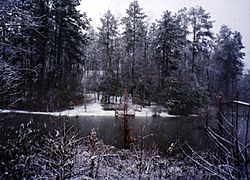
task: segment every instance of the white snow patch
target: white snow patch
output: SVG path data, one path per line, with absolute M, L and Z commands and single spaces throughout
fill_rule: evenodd
M 115 116 L 115 111 L 113 110 L 108 111 L 103 109 L 99 101 L 93 103 L 87 104 L 86 109 L 84 105 L 79 106 L 75 106 L 74 108 L 70 110 L 66 110 L 58 112 L 37 112 L 18 110 L 8 110 L 0 109 L 0 113 L 12 113 L 31 114 L 43 115 L 62 116 L 70 116 L 68 117 L 77 116 Z M 140 109 L 140 111 L 135 111 L 135 116 L 142 117 L 148 117 L 153 116 L 152 108 L 149 106 Z M 162 117 L 177 117 L 179 116 L 169 115 L 169 114 L 165 112 L 162 112 L 158 114 Z
M 58 113 L 60 113 L 60 115 L 71 116 L 115 116 L 115 111 L 107 111 L 103 110 L 103 109 L 100 103 L 98 102 L 94 103 L 91 103 L 86 106 L 86 108 L 85 109 L 84 105 L 80 106 L 73 107 L 75 108 L 71 110 L 66 110 Z

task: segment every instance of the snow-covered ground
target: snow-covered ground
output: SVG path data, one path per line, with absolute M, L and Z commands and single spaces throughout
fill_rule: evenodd
M 13 113 L 32 114 L 48 115 L 57 116 L 71 116 L 69 117 L 76 116 L 115 116 L 115 111 L 113 110 L 103 110 L 103 108 L 101 105 L 100 101 L 96 101 L 98 102 L 92 102 L 86 105 L 86 107 L 83 105 L 79 106 L 75 106 L 74 108 L 70 110 L 66 110 L 58 112 L 35 112 L 19 110 L 8 110 L 0 109 L 0 113 Z M 151 110 L 154 108 L 147 106 L 149 107 L 141 108 L 135 108 L 140 111 L 135 111 L 135 116 L 142 117 L 151 116 L 155 113 Z M 165 112 L 162 112 L 158 114 L 162 117 L 177 117 L 169 114 Z

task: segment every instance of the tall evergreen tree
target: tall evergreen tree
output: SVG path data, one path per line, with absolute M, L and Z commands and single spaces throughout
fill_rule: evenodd
M 87 38 L 88 36 L 88 41 L 86 45 L 84 47 L 83 45 L 84 58 L 85 56 L 84 63 L 84 75 L 83 79 L 85 88 L 84 86 L 83 88 L 88 92 L 98 91 L 98 88 L 101 80 L 100 80 L 103 73 L 102 72 L 102 66 L 103 68 L 102 62 L 100 59 L 100 50 L 98 45 L 99 43 L 98 37 L 98 33 L 95 31 L 93 27 L 90 27 L 88 33 Z
M 139 62 L 143 61 L 143 60 L 145 56 L 142 55 L 144 54 L 145 38 L 147 33 L 146 31 L 145 18 L 147 17 L 144 13 L 142 8 L 140 8 L 140 7 L 137 0 L 134 0 L 134 1 L 130 3 L 129 7 L 126 12 L 127 16 L 122 19 L 122 22 L 125 28 L 125 30 L 123 33 L 123 38 L 126 51 L 126 59 L 125 57 L 126 62 L 122 65 L 125 65 L 124 70 L 128 68 L 129 72 L 124 72 L 125 82 L 130 89 L 131 89 L 131 93 L 134 94 L 135 87 L 137 82 L 139 78 L 136 69 L 136 65 L 140 70 L 140 63 Z
M 107 73 L 111 71 L 112 71 L 112 66 L 115 56 L 114 58 L 115 52 L 115 41 L 118 36 L 118 23 L 117 21 L 111 13 L 110 11 L 106 11 L 108 12 L 101 18 L 101 22 L 102 24 L 100 29 L 99 27 L 99 39 L 100 49 L 102 50 L 101 53 L 102 60 L 103 60 L 105 65 L 104 69 L 106 72 Z
M 147 53 L 148 59 L 148 66 L 145 73 L 147 78 L 147 83 L 146 81 L 145 85 L 148 90 L 149 96 L 149 100 L 153 101 L 157 101 L 158 96 L 158 92 L 160 92 L 161 82 L 161 74 L 160 70 L 161 68 L 160 63 L 157 63 L 158 56 L 157 49 L 158 45 L 157 32 L 157 25 L 154 21 L 149 28 L 147 40 L 148 46 L 148 55 Z
M 50 72 L 50 78 L 55 79 L 57 83 L 52 83 L 50 88 L 52 93 L 56 90 L 56 96 L 54 96 L 55 100 L 59 103 L 58 106 L 65 105 L 64 103 L 67 103 L 72 100 L 72 92 L 77 91 L 79 84 L 82 80 L 77 76 L 82 72 L 81 67 L 83 63 L 82 58 L 82 51 L 81 46 L 85 44 L 85 40 L 86 40 L 84 32 L 86 30 L 88 23 L 85 15 L 80 13 L 76 8 L 81 3 L 77 0 L 65 1 L 59 1 L 51 0 L 50 21 L 50 37 L 50 53 L 51 57 L 49 57 L 51 66 Z
M 106 11 L 108 12 L 101 18 L 101 22 L 102 24 L 100 29 L 99 30 L 99 39 L 100 57 L 102 61 L 104 61 L 104 68 L 105 75 L 102 82 L 101 87 L 102 91 L 104 91 L 107 95 L 107 102 L 110 103 L 110 96 L 113 95 L 117 95 L 119 88 L 119 82 L 118 77 L 115 73 L 114 69 L 116 64 L 115 65 L 116 55 L 116 50 L 115 46 L 118 44 L 115 44 L 116 40 L 118 37 L 118 25 L 117 21 L 110 11 Z
M 164 82 L 166 77 L 171 75 L 171 71 L 176 70 L 178 67 L 179 62 L 181 58 L 181 54 L 180 52 L 182 45 L 183 47 L 184 39 L 183 41 L 184 35 L 182 29 L 180 25 L 180 21 L 175 17 L 171 15 L 171 12 L 167 11 L 165 11 L 160 21 L 158 21 L 157 38 L 157 52 L 161 69 L 161 86 L 164 87 Z
M 195 7 L 190 8 L 188 15 L 191 28 L 192 40 L 192 52 L 191 69 L 192 75 L 198 68 L 196 64 L 197 63 L 196 61 L 198 57 L 206 47 L 210 39 L 213 39 L 213 34 L 211 30 L 213 26 L 213 21 L 210 20 L 211 17 L 210 14 L 205 11 L 202 7 L 199 6 Z
M 182 30 L 183 38 L 183 45 L 180 51 L 181 55 L 178 72 L 179 71 L 178 75 L 180 80 L 182 81 L 186 81 L 190 80 L 188 78 L 190 73 L 189 68 L 189 60 L 191 56 L 191 54 L 189 48 L 190 44 L 190 40 L 188 38 L 190 34 L 189 30 L 188 29 L 189 25 L 188 10 L 186 7 L 184 7 L 177 12 L 176 18 L 178 19 L 180 26 Z
M 225 26 L 222 26 L 216 41 L 215 55 L 216 63 L 219 68 L 219 74 L 218 81 L 220 82 L 218 86 L 220 91 L 224 92 L 225 97 L 229 99 L 234 98 L 236 98 L 237 83 L 237 79 L 238 75 L 241 75 L 243 70 L 244 65 L 242 61 L 245 55 L 242 51 L 244 47 L 242 41 L 242 37 L 240 33 L 236 31 L 234 32 L 227 26 L 223 25 Z

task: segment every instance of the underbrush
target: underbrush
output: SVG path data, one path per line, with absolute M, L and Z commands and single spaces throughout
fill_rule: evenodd
M 212 177 L 211 173 L 198 166 L 193 160 L 195 157 L 190 158 L 181 153 L 169 156 L 162 156 L 157 147 L 153 147 L 149 150 L 145 151 L 139 146 L 131 144 L 129 149 L 118 149 L 113 146 L 106 145 L 99 140 L 94 130 L 91 131 L 87 137 L 79 137 L 78 133 L 72 127 L 68 127 L 64 124 L 60 130 L 52 130 L 44 136 L 39 138 L 39 131 L 32 130 L 32 121 L 27 124 L 21 126 L 19 130 L 15 132 L 16 135 L 4 142 L 2 140 L 0 148 L 1 160 L 0 168 L 1 170 L 0 179 L 18 179 L 22 178 L 29 179 L 204 179 Z M 209 153 L 204 153 L 203 157 L 209 157 Z

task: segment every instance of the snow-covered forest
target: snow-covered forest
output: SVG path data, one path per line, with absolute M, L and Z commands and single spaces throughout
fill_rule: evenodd
M 192 111 L 205 104 L 209 101 L 213 103 L 220 92 L 223 97 L 229 100 L 236 99 L 236 91 L 240 91 L 239 99 L 249 100 L 249 71 L 242 75 L 244 64 L 244 47 L 241 34 L 225 25 L 221 27 L 220 32 L 212 32 L 213 23 L 214 19 L 201 7 L 194 7 L 189 9 L 183 8 L 176 13 L 167 10 L 162 14 L 162 18 L 153 23 L 147 22 L 147 16 L 136 0 L 127 7 L 127 15 L 119 21 L 109 11 L 101 17 L 101 24 L 97 30 L 89 25 L 89 17 L 76 11 L 79 1 L 42 1 L 36 2 L 15 0 L 17 1 L 1 1 L 1 106 L 35 110 L 50 111 L 68 107 L 85 88 L 86 93 L 98 91 L 104 93 L 108 102 L 110 96 L 121 96 L 124 88 L 127 88 L 137 102 L 144 103 L 155 102 L 168 107 L 174 111 Z M 186 109 L 192 105 L 192 110 Z
M 125 91 L 131 99 L 131 104 L 143 107 L 154 105 L 162 108 L 169 114 L 184 116 L 195 114 L 205 121 L 205 129 L 213 144 L 217 149 L 211 152 L 198 153 L 188 144 L 182 145 L 174 143 L 168 147 L 171 157 L 159 155 L 157 149 L 146 152 L 139 145 L 125 150 L 103 144 L 96 136 L 95 131 L 91 131 L 87 140 L 82 137 L 70 128 L 66 128 L 65 121 L 62 125 L 62 131 L 58 132 L 53 130 L 51 134 L 39 137 L 39 129 L 31 128 L 32 123 L 24 124 L 17 130 L 11 134 L 4 132 L 9 141 L 3 138 L 0 142 L 0 179 L 19 178 L 80 179 L 175 179 L 179 177 L 199 179 L 207 178 L 232 179 L 249 178 L 249 110 L 244 110 L 243 117 L 239 115 L 238 111 L 243 111 L 239 106 L 250 107 L 250 77 L 250 70 L 244 69 L 244 45 L 241 33 L 225 25 L 221 27 L 219 32 L 213 32 L 213 24 L 215 20 L 203 7 L 197 6 L 189 8 L 181 7 L 178 12 L 164 11 L 160 19 L 153 21 L 149 21 L 148 16 L 137 0 L 132 1 L 126 9 L 126 15 L 118 20 L 109 10 L 100 18 L 101 24 L 97 27 L 91 27 L 91 17 L 77 9 L 80 4 L 80 0 L 0 0 L 0 112 L 8 109 L 31 111 L 53 112 L 69 109 L 75 106 L 90 103 L 87 95 L 92 94 L 108 109 L 115 109 L 112 104 L 121 102 Z M 209 127 L 210 118 L 219 120 L 218 127 Z M 175 155 L 179 158 L 174 158 L 172 154 L 173 149 L 178 146 L 179 151 Z M 4 122 L 7 117 L 1 114 L 0 121 Z M 224 108 L 224 104 L 233 102 L 232 106 Z M 232 116 L 223 115 L 222 111 L 230 112 Z M 243 142 L 239 135 L 241 131 L 244 137 Z M 0 122 L 0 128 L 4 129 L 4 125 Z M 243 123 L 239 123 L 240 117 Z

